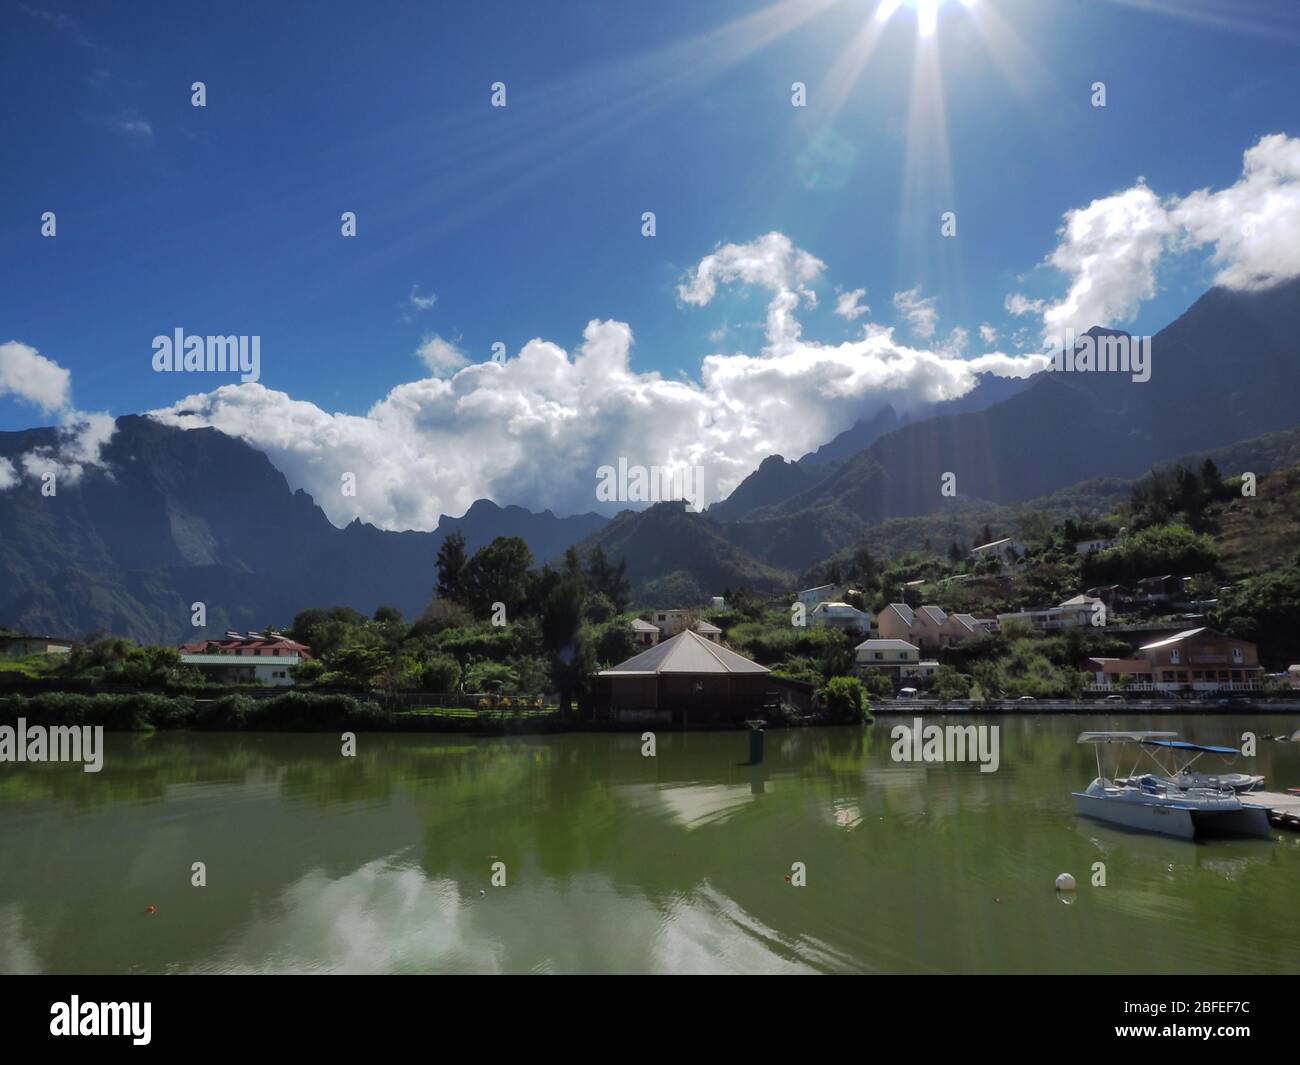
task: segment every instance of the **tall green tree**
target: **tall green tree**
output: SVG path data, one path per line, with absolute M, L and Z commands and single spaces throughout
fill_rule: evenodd
M 461 577 L 459 593 L 460 601 L 482 619 L 491 616 L 494 602 L 504 603 L 509 620 L 521 615 L 529 595 L 533 557 L 525 541 L 518 537 L 498 537 L 475 554 L 464 567 Z
M 626 562 L 623 558 L 615 565 L 611 564 L 601 545 L 597 544 L 588 555 L 586 571 L 592 589 L 605 595 L 614 605 L 617 612 L 622 613 L 626 608 L 630 593 L 630 588 L 626 573 Z
M 437 572 L 436 593 L 439 598 L 460 602 L 462 579 L 467 563 L 465 538 L 458 528 L 450 534 L 439 547 L 436 563 Z
M 553 586 L 543 602 L 541 618 L 541 635 L 543 647 L 551 660 L 552 676 L 558 690 L 561 710 L 569 714 L 573 698 L 581 688 L 591 665 L 590 647 L 584 649 L 581 631 L 585 604 L 585 590 L 582 582 L 575 577 L 566 575 Z

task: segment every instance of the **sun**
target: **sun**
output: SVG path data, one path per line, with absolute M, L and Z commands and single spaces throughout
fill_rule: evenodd
M 935 33 L 938 24 L 939 10 L 949 0 L 880 0 L 875 17 L 880 23 L 888 20 L 900 7 L 907 6 L 917 9 L 918 31 L 921 37 L 930 37 Z M 976 0 L 958 0 L 962 5 L 968 8 L 975 6 Z

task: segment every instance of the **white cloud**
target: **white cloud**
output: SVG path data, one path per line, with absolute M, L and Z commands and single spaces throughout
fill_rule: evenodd
M 948 338 L 941 346 L 941 350 L 944 354 L 957 355 L 964 353 L 969 343 L 970 334 L 966 328 L 959 326 L 953 329 Z
M 437 294 L 431 293 L 425 297 L 418 294 L 419 286 L 414 284 L 407 301 L 415 308 L 421 311 L 431 309 L 437 301 Z
M 1162 200 L 1140 177 L 1134 186 L 1066 213 L 1060 241 L 1045 262 L 1066 274 L 1070 281 L 1068 293 L 1054 303 L 1014 294 L 1007 296 L 1006 309 L 1014 315 L 1042 314 L 1044 335 L 1061 335 L 1067 327 L 1079 332 L 1095 326 L 1117 326 L 1134 319 L 1141 304 L 1156 294 L 1158 266 L 1168 255 L 1208 246 L 1217 271 L 1213 282 L 1234 289 L 1265 288 L 1300 275 L 1300 139 L 1276 134 L 1263 137 L 1244 153 L 1242 177 L 1230 187 L 1216 192 L 1206 189 Z
M 982 323 L 979 327 L 979 332 L 981 340 L 985 345 L 990 345 L 996 342 L 999 335 L 997 329 L 988 323 Z
M 11 394 L 48 412 L 64 407 L 68 401 L 70 389 L 70 372 L 39 353 L 34 347 L 16 341 L 0 344 L 0 396 Z
M 631 370 L 632 329 L 622 322 L 593 320 L 586 326 L 580 346 L 570 352 L 549 341 L 534 338 L 512 360 L 465 365 L 448 378 L 430 378 L 398 386 L 364 415 L 334 414 L 258 384 L 226 385 L 215 392 L 187 397 L 154 416 L 182 427 L 210 425 L 263 449 L 294 486 L 306 489 L 339 525 L 358 517 L 386 528 L 433 528 L 441 513 L 460 513 L 481 497 L 565 514 L 604 509 L 596 499 L 597 468 L 626 457 L 630 464 L 703 466 L 705 503 L 722 498 L 770 453 L 800 456 L 888 403 L 903 411 L 965 394 L 981 371 L 1020 376 L 1042 368 L 1045 358 L 991 354 L 972 361 L 898 344 L 891 329 L 868 326 L 863 337 L 831 346 L 798 339 L 798 324 L 760 354 L 709 355 L 702 360 L 699 382 Z M 350 498 L 339 493 L 340 474 L 357 472 L 357 496 Z M 783 283 L 756 272 L 769 291 Z M 774 302 L 795 291 L 787 288 L 773 296 Z
M 1088 207 L 1068 212 L 1061 232 L 1062 240 L 1048 261 L 1073 279 L 1066 297 L 1042 309 L 1044 332 L 1059 336 L 1069 327 L 1080 333 L 1094 326 L 1122 323 L 1133 319 L 1141 302 L 1151 298 L 1156 292 L 1155 270 L 1172 232 L 1166 211 L 1156 195 L 1141 182 L 1128 190 L 1092 202 Z
M 841 293 L 837 299 L 834 313 L 851 321 L 870 313 L 870 307 L 863 302 L 866 294 L 865 288 L 861 288 L 848 292 Z
M 699 306 L 707 305 L 714 298 L 719 284 L 735 283 L 760 287 L 772 293 L 767 316 L 767 339 L 773 348 L 794 344 L 800 336 L 800 325 L 793 315 L 801 300 L 815 308 L 818 299 L 810 284 L 825 270 L 825 264 L 809 253 L 797 248 L 786 235 L 774 231 L 745 244 L 726 244 L 702 259 L 678 287 L 678 295 L 683 302 Z
M 76 484 L 88 469 L 103 464 L 102 451 L 115 433 L 115 419 L 107 413 L 92 413 L 68 411 L 59 427 L 58 442 L 55 447 L 39 447 L 23 454 L 20 459 L 25 475 L 38 479 L 48 473 L 54 473 L 57 485 Z
M 1009 294 L 1004 301 L 1004 306 L 1007 311 L 1014 316 L 1024 316 L 1030 314 L 1041 314 L 1046 306 L 1046 301 L 1041 299 L 1030 299 L 1021 294 Z
M 938 316 L 935 297 L 922 297 L 917 286 L 907 291 L 895 293 L 893 300 L 894 307 L 908 324 L 912 332 L 919 338 L 927 339 L 933 336 L 936 330 Z
M 414 321 L 417 316 L 431 309 L 437 303 L 438 295 L 431 293 L 422 296 L 419 291 L 419 285 L 417 284 L 412 287 L 407 299 L 407 308 L 402 317 L 403 321 L 409 323 Z
M 463 351 L 452 341 L 447 340 L 436 334 L 426 335 L 416 353 L 435 376 L 444 376 L 467 365 L 470 361 Z
M 114 420 L 109 414 L 80 412 L 71 407 L 71 373 L 29 345 L 16 341 L 0 344 L 0 396 L 10 393 L 48 413 L 60 412 L 60 426 L 56 445 L 39 447 L 19 456 L 19 464 L 28 476 L 38 478 L 43 474 L 53 471 L 59 484 L 76 484 L 87 468 L 101 463 L 102 450 L 115 432 Z M 0 492 L 14 487 L 19 479 L 14 463 L 0 459 Z
M 153 140 L 153 131 L 151 123 L 132 110 L 117 115 L 110 119 L 110 125 L 117 130 L 129 136 L 144 140 Z
M 1051 360 L 1045 355 L 1040 354 L 1020 355 L 1013 355 L 1001 352 L 994 352 L 966 360 L 966 364 L 974 374 L 992 373 L 996 376 L 1024 379 L 1046 368 Z
M 1213 245 L 1213 260 L 1220 268 L 1214 282 L 1233 289 L 1263 288 L 1300 275 L 1300 139 L 1277 134 L 1264 137 L 1244 154 L 1243 175 L 1235 185 L 1216 193 L 1203 189 L 1184 198 L 1172 207 L 1171 218 L 1184 234 L 1186 245 Z

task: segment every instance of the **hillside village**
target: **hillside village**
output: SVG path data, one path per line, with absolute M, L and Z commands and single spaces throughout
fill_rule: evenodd
M 1179 470 L 1136 488 L 1127 504 L 1103 518 L 1078 515 L 1043 529 L 997 537 L 990 528 L 980 544 L 877 561 L 867 544 L 810 572 L 827 579 L 783 595 L 724 587 L 706 601 L 636 609 L 623 560 L 612 562 L 598 545 L 585 555 L 570 547 L 561 562 L 538 567 L 519 538 L 501 537 L 470 555 L 461 536 L 451 536 L 439 552 L 434 593 L 421 617 L 407 622 L 395 608 L 380 608 L 370 619 L 347 607 L 307 608 L 287 624 L 192 641 L 175 648 L 141 646 L 111 635 L 79 640 L 16 634 L 0 636 L 5 681 L 85 678 L 182 690 L 208 685 L 298 688 L 418 701 L 423 692 L 478 707 L 554 708 L 592 720 L 700 720 L 822 713 L 836 692 L 853 718 L 873 700 L 915 696 L 954 700 L 1253 697 L 1300 688 L 1300 654 L 1271 625 L 1295 609 L 1296 566 L 1236 580 L 1224 576 L 1222 530 L 1231 520 L 1240 488 L 1208 462 L 1198 471 Z
M 539 561 L 520 535 L 499 535 L 472 551 L 459 528 L 440 539 L 432 570 L 411 574 L 433 592 L 415 618 L 390 605 L 367 614 L 343 604 L 308 607 L 259 627 L 230 627 L 221 638 L 202 633 L 175 645 L 137 643 L 117 633 L 0 633 L 0 685 L 16 691 L 85 684 L 183 692 L 280 688 L 345 694 L 395 705 L 556 713 L 575 719 L 612 720 L 617 714 L 741 718 L 861 717 L 870 701 L 914 696 L 952 700 L 1122 699 L 1127 697 L 1254 698 L 1300 686 L 1300 433 L 1288 430 L 1221 455 L 1241 468 L 1246 454 L 1265 474 L 1224 475 L 1212 458 L 1156 469 L 1135 481 L 1075 488 L 1032 507 L 992 509 L 982 527 L 937 514 L 874 526 L 803 572 L 797 585 L 782 571 L 757 565 L 733 542 L 734 528 L 670 502 L 624 514 L 549 562 Z

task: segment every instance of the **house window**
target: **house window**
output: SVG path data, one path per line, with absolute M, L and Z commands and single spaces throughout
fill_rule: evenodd
M 1176 648 L 1171 650 L 1170 655 L 1170 660 L 1171 664 L 1181 664 L 1181 650 Z
M 1232 661 L 1235 663 L 1241 663 L 1244 661 L 1244 657 L 1242 649 L 1233 647 L 1232 652 Z
M 884 656 L 882 652 L 874 652 L 874 659 L 880 661 L 878 660 L 883 660 Z

